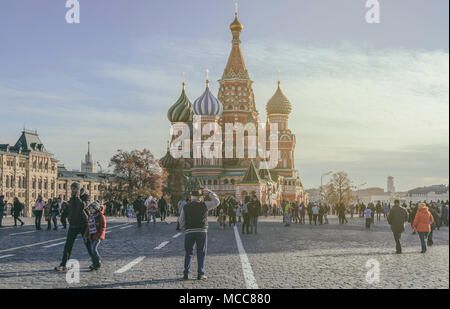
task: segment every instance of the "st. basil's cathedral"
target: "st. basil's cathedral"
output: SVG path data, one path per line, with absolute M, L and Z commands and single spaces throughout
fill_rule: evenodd
M 166 155 L 160 160 L 160 165 L 168 172 L 167 191 L 172 197 L 172 202 L 176 203 L 183 195 L 184 176 L 196 177 L 204 187 L 214 191 L 221 197 L 230 196 L 235 196 L 237 200 L 244 201 L 245 196 L 255 194 L 260 199 L 261 204 L 280 205 L 284 200 L 294 202 L 307 202 L 308 197 L 294 166 L 294 155 L 296 143 L 296 138 L 289 128 L 288 122 L 291 111 L 291 103 L 283 93 L 278 80 L 278 86 L 273 96 L 266 105 L 267 116 L 266 129 L 273 123 L 278 124 L 278 165 L 273 169 L 258 169 L 261 160 L 246 157 L 241 159 L 215 158 L 211 159 L 186 157 L 175 159 L 170 153 L 169 146 Z M 201 118 L 201 125 L 214 122 L 221 126 L 223 133 L 225 123 L 240 123 L 244 125 L 249 122 L 259 123 L 259 114 L 256 108 L 252 86 L 253 82 L 250 78 L 242 56 L 240 35 L 243 29 L 236 12 L 234 20 L 230 26 L 232 34 L 232 48 L 222 78 L 218 81 L 220 86 L 217 98 L 210 92 L 208 79 L 204 93 L 192 104 L 186 94 L 184 81 L 180 97 L 168 111 L 167 115 L 174 128 L 181 124 L 192 128 L 194 116 Z M 194 140 L 193 148 L 197 147 Z M 248 153 L 246 140 L 246 155 Z

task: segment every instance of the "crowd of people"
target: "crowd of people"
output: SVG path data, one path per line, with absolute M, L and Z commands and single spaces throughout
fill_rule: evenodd
M 168 216 L 177 216 L 177 230 L 185 230 L 185 280 L 188 276 L 194 246 L 197 245 L 198 271 L 198 279 L 205 279 L 204 270 L 206 251 L 207 216 L 216 216 L 221 230 L 241 223 L 241 234 L 258 234 L 258 217 L 281 216 L 283 225 L 288 228 L 293 224 L 302 224 L 318 225 L 329 224 L 328 215 L 337 215 L 340 224 L 348 224 L 347 216 L 364 218 L 365 228 L 370 231 L 372 225 L 384 218 L 390 225 L 396 245 L 396 253 L 401 254 L 402 250 L 400 239 L 407 223 L 409 223 L 413 234 L 418 234 L 423 254 L 427 251 L 427 247 L 433 245 L 433 232 L 449 224 L 449 202 L 440 201 L 427 203 L 413 203 L 400 205 L 400 201 L 395 200 L 393 207 L 388 203 L 359 203 L 346 206 L 342 204 L 330 206 L 324 203 L 300 203 L 284 201 L 277 206 L 262 205 L 255 194 L 245 197 L 243 202 L 230 195 L 221 200 L 215 193 L 205 189 L 186 193 L 174 208 L 170 200 L 170 196 L 163 194 L 159 199 L 150 196 L 145 199 L 139 196 L 130 204 L 125 198 L 122 202 L 112 201 L 106 202 L 103 207 L 99 201 L 91 201 L 78 182 L 71 185 L 72 194 L 70 200 L 66 202 L 58 198 L 45 201 L 39 195 L 33 206 L 34 223 L 37 230 L 41 230 L 42 217 L 47 223 L 47 230 L 58 230 L 58 217 L 64 230 L 69 225 L 61 264 L 54 270 L 61 271 L 67 270 L 66 264 L 70 257 L 73 245 L 78 233 L 82 236 L 88 253 L 92 260 L 91 271 L 101 268 L 101 260 L 98 250 L 101 241 L 105 238 L 106 216 L 124 216 L 135 219 L 140 228 L 143 222 L 156 224 L 157 218 L 164 222 Z M 14 218 L 14 226 L 25 224 L 20 218 L 25 206 L 18 198 L 14 198 L 10 212 Z M 7 203 L 2 195 L 0 195 L 0 228 Z M 209 195 L 209 201 L 203 199 Z

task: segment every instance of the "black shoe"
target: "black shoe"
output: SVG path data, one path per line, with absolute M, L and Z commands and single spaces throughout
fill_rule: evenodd
M 56 227 L 52 229 L 56 231 L 58 229 Z
M 197 280 L 206 280 L 207 278 L 207 276 L 203 275 L 198 275 L 197 278 Z
M 402 254 L 402 251 L 396 251 L 396 254 Z
M 21 225 L 21 227 L 26 223 L 22 222 Z
M 426 251 L 421 251 L 421 253 L 426 253 Z
M 54 270 L 60 272 L 64 272 L 68 270 L 69 269 L 65 266 L 60 266 L 62 265 L 55 267 Z
M 188 274 L 184 274 L 183 279 L 184 280 L 189 280 L 189 278 Z

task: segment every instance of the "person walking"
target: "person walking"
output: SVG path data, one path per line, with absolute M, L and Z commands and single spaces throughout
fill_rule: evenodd
M 236 224 L 236 217 L 237 201 L 233 198 L 235 197 L 230 196 L 228 200 L 228 211 L 229 223 L 229 227 L 237 225 Z
M 370 225 L 371 227 L 373 212 L 372 214 L 372 209 L 369 207 L 368 207 L 364 210 L 365 222 L 365 226 L 367 230 L 370 230 Z
M 15 197 L 13 203 L 12 214 L 14 218 L 14 227 L 18 226 L 17 225 L 17 221 L 19 221 L 21 224 L 22 227 L 25 223 L 20 219 L 20 215 L 24 207 L 23 203 L 21 203 L 17 197 Z
M 394 205 L 387 215 L 387 220 L 391 227 L 396 245 L 396 254 L 402 254 L 402 248 L 400 240 L 402 234 L 405 230 L 405 223 L 408 222 L 408 213 L 405 208 L 400 206 L 400 200 L 394 200 Z
M 71 184 L 71 197 L 68 204 L 68 214 L 69 228 L 67 233 L 67 237 L 63 253 L 62 260 L 59 266 L 55 267 L 55 270 L 60 272 L 68 270 L 66 266 L 67 262 L 70 258 L 72 250 L 75 240 L 79 234 L 84 235 L 88 221 L 88 213 L 86 205 L 80 197 L 80 185 L 77 181 Z M 89 256 L 92 256 L 91 249 L 89 241 L 84 241 L 85 245 L 88 252 Z
M 244 200 L 244 202 L 242 210 L 243 219 L 242 230 L 242 234 L 248 233 L 246 234 L 249 234 L 250 233 L 249 228 L 250 221 L 249 216 L 249 208 L 248 208 L 250 201 L 250 197 L 248 196 L 246 196 Z
M 242 212 L 242 207 L 243 207 L 241 202 L 240 201 L 237 205 L 236 212 L 237 222 L 241 223 L 242 221 L 241 222 Z
M 307 210 L 309 221 L 310 226 L 312 223 L 313 213 L 312 209 L 313 205 L 310 203 L 309 205 L 308 203 Z
M 429 207 L 429 210 L 434 220 L 434 221 L 431 225 L 431 230 L 427 238 L 427 244 L 428 246 L 432 246 L 434 242 L 433 241 L 433 233 L 435 229 L 439 230 L 439 224 L 437 223 L 440 218 L 440 215 L 436 209 L 436 207 L 435 205 L 431 205 L 433 206 Z
M 140 227 L 142 226 L 142 220 L 143 220 L 146 208 L 144 204 L 144 202 L 141 196 L 138 196 L 136 200 L 134 201 L 133 205 L 133 209 L 136 216 L 137 222 L 137 226 Z
M 38 195 L 38 197 L 36 201 L 34 206 L 35 220 L 35 224 L 36 230 L 41 230 L 41 221 L 43 213 L 43 210 L 46 204 L 41 195 Z
M 2 228 L 3 227 L 2 222 L 4 214 L 4 213 L 6 206 L 6 201 L 4 201 L 4 195 L 0 195 L 0 228 Z
M 254 233 L 257 234 L 257 228 L 258 218 L 261 212 L 261 205 L 256 195 L 253 195 L 251 199 L 249 210 L 250 226 L 250 233 Z
M 197 276 L 197 280 L 204 280 L 208 278 L 205 275 L 205 265 L 207 250 L 208 213 L 211 210 L 217 207 L 220 203 L 218 196 L 212 191 L 205 189 L 191 190 L 191 201 L 183 207 L 179 219 L 180 227 L 185 230 L 185 249 L 184 272 L 183 280 L 188 280 L 193 253 L 194 245 L 196 245 L 197 251 L 197 265 L 198 263 Z M 211 200 L 212 201 L 204 201 L 203 194 L 208 194 Z
M 299 207 L 300 220 L 300 224 L 305 224 L 305 215 L 306 209 L 304 203 L 302 202 Z
M 90 246 L 90 251 L 91 255 L 92 263 L 89 267 L 90 271 L 98 270 L 101 266 L 101 258 L 98 251 L 98 248 L 101 242 L 105 239 L 106 229 L 106 219 L 104 215 L 104 211 L 98 202 L 93 202 L 88 206 L 89 214 L 88 221 L 84 235 L 84 239 L 86 243 Z
M 55 199 L 53 199 L 51 204 L 50 207 L 50 216 L 54 226 L 53 230 L 57 230 L 57 216 L 60 214 L 59 209 L 59 205 L 57 200 Z M 51 228 L 51 225 L 50 226 Z
M 320 209 L 318 205 L 316 203 L 312 208 L 312 212 L 314 223 L 314 225 L 317 225 L 317 220 L 319 215 Z
M 58 203 L 60 216 L 60 220 L 64 230 L 65 229 L 67 228 L 67 222 L 68 208 L 68 204 L 59 197 L 58 199 Z
M 49 199 L 44 207 L 44 208 L 43 212 L 45 221 L 47 221 L 47 230 L 51 230 L 51 213 L 52 199 Z
M 187 203 L 187 201 L 188 197 L 184 197 L 178 202 L 177 206 L 178 208 L 178 215 L 180 215 L 182 211 L 182 210 Z M 180 229 L 179 219 L 177 222 L 177 226 L 176 230 L 179 231 Z
M 164 193 L 161 198 L 158 202 L 158 209 L 160 214 L 161 222 L 165 221 L 167 213 L 167 208 L 168 206 Z
M 427 249 L 427 245 L 426 240 L 428 235 L 431 231 L 431 223 L 433 223 L 434 219 L 425 203 L 421 203 L 418 205 L 418 209 L 412 225 L 412 228 L 416 230 L 419 235 L 422 250 L 421 253 L 426 253 Z

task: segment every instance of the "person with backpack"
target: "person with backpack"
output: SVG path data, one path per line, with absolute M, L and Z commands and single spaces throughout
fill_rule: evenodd
M 25 223 L 19 218 L 22 211 L 23 211 L 24 207 L 23 202 L 22 204 L 16 196 L 14 199 L 12 211 L 12 214 L 14 218 L 14 227 L 17 227 L 17 222 L 18 220 L 21 224 L 22 227 Z
M 197 280 L 204 280 L 208 278 L 205 275 L 205 264 L 207 248 L 208 215 L 208 211 L 216 208 L 220 203 L 218 196 L 212 191 L 205 189 L 196 189 L 195 187 L 191 189 L 191 199 L 189 203 L 184 206 L 179 217 L 180 227 L 185 230 L 185 241 L 184 245 L 185 249 L 184 270 L 184 274 L 183 279 L 188 281 L 194 246 L 197 248 Z M 204 201 L 204 194 L 208 194 L 211 201 Z
M 57 217 L 59 214 L 59 205 L 56 199 L 53 199 L 53 200 L 50 207 L 50 213 L 51 219 L 53 222 L 54 226 L 53 230 L 57 230 Z
M 428 235 L 431 231 L 431 225 L 434 221 L 434 219 L 428 208 L 425 203 L 420 203 L 412 225 L 412 228 L 416 230 L 419 235 L 422 250 L 421 253 L 426 253 L 427 249 L 427 245 L 426 240 Z
M 101 259 L 98 250 L 100 243 L 105 239 L 106 229 L 106 219 L 104 215 L 104 211 L 102 206 L 100 206 L 98 202 L 93 202 L 88 206 L 89 214 L 88 221 L 84 235 L 84 239 L 86 244 L 90 246 L 90 251 L 91 255 L 92 263 L 89 267 L 90 271 L 98 270 L 101 266 Z
M 47 221 L 47 230 L 51 230 L 51 213 L 52 199 L 49 199 L 45 205 L 43 211 L 43 213 L 45 221 Z

